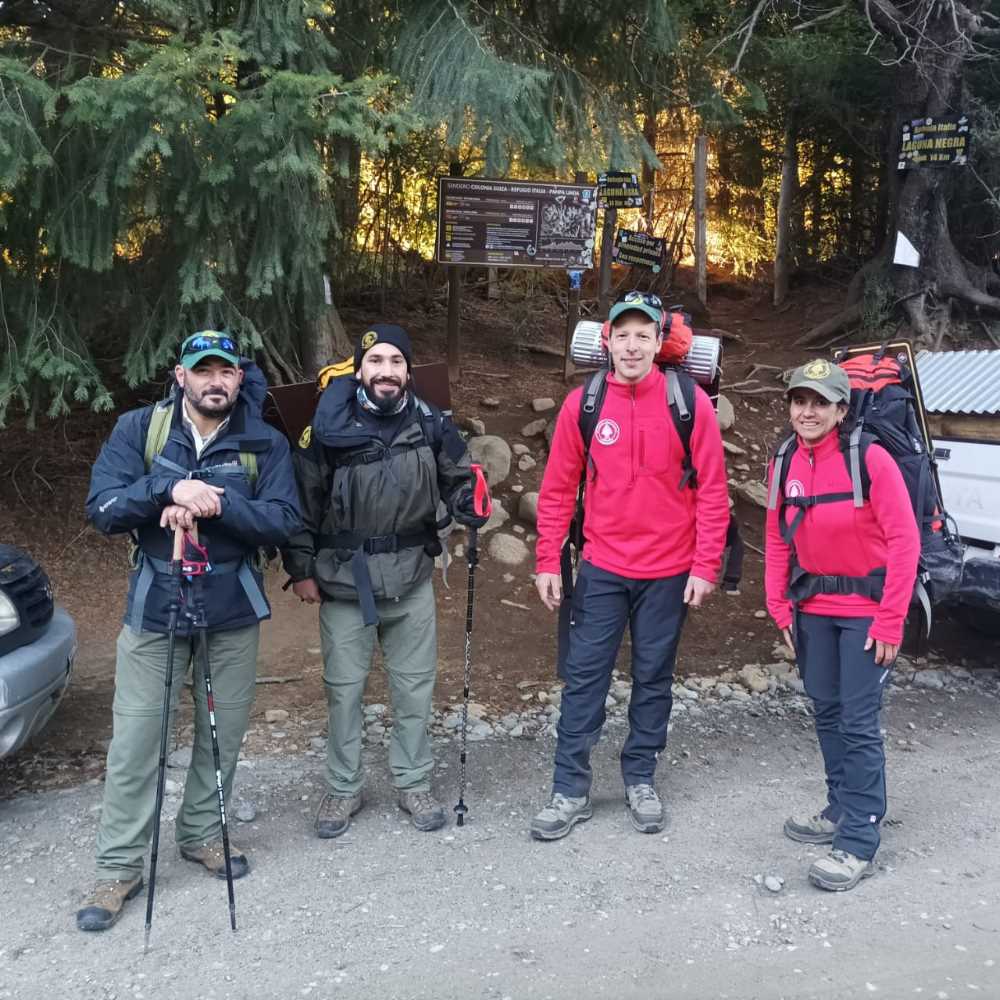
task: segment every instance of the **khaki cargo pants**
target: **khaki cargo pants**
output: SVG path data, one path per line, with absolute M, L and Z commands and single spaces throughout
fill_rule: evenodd
M 389 763 L 395 787 L 400 790 L 429 790 L 434 763 L 427 728 L 431 711 L 437 664 L 436 615 L 433 585 L 429 578 L 400 599 L 375 601 L 380 624 L 365 627 L 359 602 L 324 600 L 320 609 L 320 628 L 324 662 L 324 678 L 329 710 L 329 731 L 327 751 L 327 779 L 331 795 L 348 796 L 360 792 L 363 782 L 361 755 L 364 692 L 377 638 L 380 642 L 390 685 L 393 720 L 389 751 Z
M 102 812 L 97 840 L 97 870 L 99 879 L 129 879 L 142 874 L 152 834 L 168 640 L 165 634 L 134 631 L 126 625 L 118 636 L 114 705 L 114 729 L 108 756 Z M 239 751 L 254 698 L 259 624 L 238 629 L 209 633 L 209 652 L 224 791 L 229 803 Z M 198 844 L 220 839 L 221 833 L 213 756 L 203 675 L 199 665 L 194 663 L 195 731 L 192 759 L 185 784 L 183 801 L 175 823 L 177 844 Z M 171 726 L 187 669 L 195 652 L 192 638 L 176 637 L 172 684 Z

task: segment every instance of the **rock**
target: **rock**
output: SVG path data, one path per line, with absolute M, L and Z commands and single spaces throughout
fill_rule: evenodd
M 501 401 L 494 397 L 483 397 L 480 401 L 480 405 L 489 409 L 498 409 L 501 405 Z
M 518 516 L 521 520 L 534 526 L 537 524 L 537 518 L 538 492 L 529 492 L 523 494 L 520 498 L 518 505 Z
M 720 394 L 718 398 L 718 403 L 716 413 L 718 423 L 720 430 L 724 432 L 730 430 L 733 426 L 735 422 L 735 413 L 734 408 L 730 400 L 725 395 Z
M 491 537 L 488 544 L 488 551 L 492 559 L 504 565 L 516 566 L 520 565 L 528 559 L 530 552 L 524 541 L 513 535 L 500 533 Z
M 274 724 L 286 722 L 290 716 L 289 711 L 282 709 L 270 709 L 265 712 L 265 721 L 270 724 Z
M 509 521 L 510 516 L 503 506 L 502 501 L 493 498 L 493 509 L 491 514 L 485 525 L 479 529 L 479 534 L 483 535 L 502 527 Z
M 524 734 L 524 725 L 519 723 L 509 730 L 509 735 L 512 737 L 522 737 Z
M 746 450 L 735 444 L 724 440 L 723 445 L 724 451 L 729 454 L 737 456 L 741 456 L 746 454 Z
M 484 436 L 486 433 L 486 427 L 484 421 L 471 417 L 466 417 L 461 419 L 459 426 L 468 431 L 474 436 Z
M 253 804 L 243 801 L 238 802 L 234 811 L 234 815 L 237 820 L 244 823 L 250 823 L 256 818 L 257 810 Z
M 509 476 L 511 463 L 511 449 L 507 442 L 501 437 L 494 435 L 484 435 L 469 439 L 468 448 L 472 462 L 482 465 L 490 486 L 493 490 Z
M 913 678 L 913 686 L 923 688 L 934 690 L 940 690 L 946 687 L 946 682 L 945 677 L 941 670 L 931 669 L 925 669 L 916 672 Z
M 757 609 L 759 610 L 754 611 L 754 617 L 757 619 L 767 619 L 767 612 L 761 609 Z
M 537 463 L 531 455 L 527 454 L 521 456 L 518 462 L 518 469 L 523 472 L 528 471 L 536 467 Z
M 732 689 L 727 683 L 718 683 L 715 689 L 718 696 L 723 699 L 731 697 L 732 693 Z
M 783 886 L 783 880 L 773 875 L 768 875 L 763 882 L 765 888 L 774 893 L 780 892 Z
M 762 508 L 766 509 L 767 505 L 768 495 L 767 487 L 762 483 L 758 481 L 749 481 L 738 483 L 735 488 L 737 493 L 746 500 Z
M 532 410 L 536 413 L 542 413 L 547 412 L 555 408 L 556 404 L 552 398 L 544 397 L 533 399 L 531 404 Z
M 513 454 L 520 457 L 521 456 L 530 453 L 530 448 L 522 443 L 518 442 L 511 445 Z
M 193 746 L 186 746 L 177 748 L 169 754 L 167 762 L 168 767 L 175 768 L 189 768 L 191 762 L 193 750 Z
M 744 687 L 749 691 L 756 693 L 762 693 L 768 690 L 769 676 L 759 664 L 747 664 L 737 673 L 737 678 Z
M 524 488 L 522 484 L 515 484 L 511 486 L 512 492 L 516 494 L 522 493 Z
M 544 418 L 540 418 L 529 423 L 522 428 L 520 432 L 521 436 L 527 438 L 536 437 L 543 434 L 545 430 L 548 421 Z

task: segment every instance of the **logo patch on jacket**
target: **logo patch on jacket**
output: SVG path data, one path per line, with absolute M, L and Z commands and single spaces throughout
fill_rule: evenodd
M 311 439 L 311 425 L 307 425 L 301 434 L 298 442 L 300 449 L 308 449 Z
M 805 495 L 804 485 L 798 479 L 791 479 L 786 482 L 785 489 L 785 493 L 786 497 L 799 497 Z
M 609 418 L 603 418 L 597 425 L 594 434 L 594 440 L 603 445 L 612 445 L 617 442 L 620 436 L 620 428 L 616 421 Z

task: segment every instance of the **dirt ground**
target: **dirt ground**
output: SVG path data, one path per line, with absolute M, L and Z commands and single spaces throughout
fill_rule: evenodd
M 43 783 L 74 783 L 100 776 L 110 731 L 115 639 L 123 609 L 126 566 L 124 541 L 101 537 L 82 515 L 91 464 L 115 417 L 81 412 L 30 431 L 19 418 L 0 434 L 0 539 L 27 548 L 48 570 L 58 599 L 75 618 L 79 632 L 79 653 L 73 683 L 53 722 L 31 748 L 0 764 L 0 798 Z M 518 430 L 535 417 L 529 403 L 537 396 L 553 396 L 559 403 L 574 383 L 564 384 L 559 359 L 518 348 L 520 342 L 561 349 L 564 333 L 556 308 L 536 315 L 522 312 L 516 330 L 505 319 L 517 309 L 469 296 L 463 307 L 463 378 L 452 389 L 456 418 L 479 417 L 489 433 L 528 443 L 539 464 L 527 473 L 516 471 L 494 491 L 509 512 L 516 512 L 518 495 L 511 488 L 537 489 L 544 467 L 544 445 L 518 437 Z M 775 312 L 765 293 L 746 294 L 729 284 L 711 292 L 711 320 L 695 322 L 729 331 L 740 339 L 726 341 L 724 388 L 736 411 L 735 427 L 724 436 L 747 453 L 729 460 L 731 476 L 741 481 L 762 478 L 766 453 L 786 420 L 774 372 L 756 373 L 757 382 L 745 383 L 757 363 L 787 367 L 814 354 L 790 346 L 795 336 L 836 309 L 843 293 L 839 287 L 815 285 L 795 292 L 790 306 Z M 528 564 L 512 573 L 483 557 L 478 575 L 474 651 L 474 698 L 497 710 L 519 705 L 518 681 L 549 681 L 554 673 L 554 621 L 537 600 Z M 295 746 L 297 727 L 324 718 L 316 612 L 279 588 L 285 576 L 274 568 L 267 587 L 275 615 L 264 627 L 258 690 L 250 745 L 256 749 L 279 751 L 262 720 L 268 708 L 285 708 L 291 713 L 286 746 Z M 679 655 L 678 674 L 712 674 L 743 663 L 768 660 L 776 636 L 769 622 L 755 616 L 762 608 L 762 510 L 738 498 L 736 509 L 748 547 L 740 596 L 715 595 L 710 605 L 689 617 Z M 450 591 L 438 583 L 440 660 L 437 702 L 447 704 L 462 696 L 466 564 L 456 560 L 449 573 Z M 391 315 L 414 333 L 417 360 L 428 360 L 444 354 L 444 305 L 433 311 Z M 947 623 L 935 633 L 934 644 L 953 662 L 990 658 L 988 644 Z M 142 392 L 118 393 L 123 408 L 157 398 L 155 387 Z M 384 674 L 374 670 L 369 687 L 369 701 L 386 700 Z M 371 314 L 345 312 L 349 331 L 356 332 Z M 480 401 L 489 395 L 502 401 L 499 409 L 487 408 Z

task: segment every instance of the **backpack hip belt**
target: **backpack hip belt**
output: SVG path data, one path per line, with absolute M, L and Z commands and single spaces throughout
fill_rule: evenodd
M 156 574 L 167 576 L 171 571 L 170 562 L 150 556 L 139 548 L 136 563 L 138 574 L 128 623 L 135 632 L 142 631 L 143 622 L 148 595 Z M 263 592 L 252 570 L 252 562 L 249 556 L 240 559 L 211 563 L 210 575 L 223 575 L 235 572 L 255 615 L 260 620 L 266 618 L 270 610 Z
M 798 565 L 794 565 L 791 571 L 788 588 L 785 597 L 797 604 L 807 599 L 821 594 L 832 595 L 859 595 L 879 602 L 883 594 L 886 570 L 881 567 L 873 570 L 865 576 L 853 576 L 810 573 Z
M 330 535 L 321 535 L 317 537 L 318 548 L 333 549 L 340 560 L 349 562 L 365 626 L 376 625 L 379 621 L 367 559 L 367 555 L 395 553 L 402 549 L 422 547 L 432 559 L 443 551 L 436 528 L 429 526 L 420 532 L 390 534 L 378 536 L 367 536 L 355 531 L 343 531 Z

